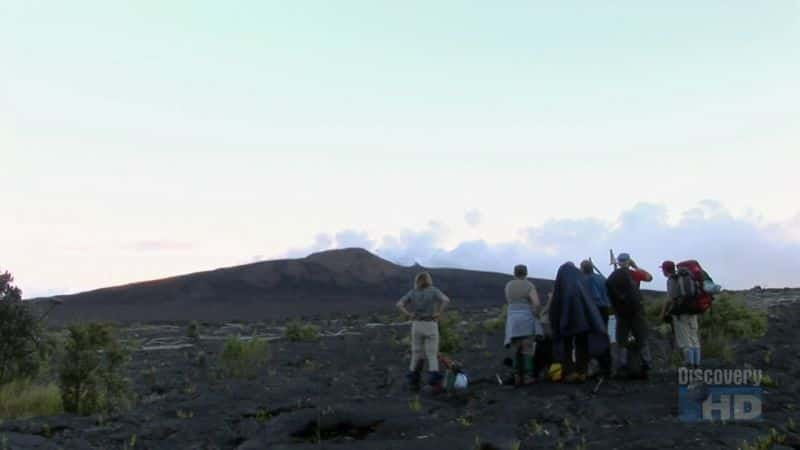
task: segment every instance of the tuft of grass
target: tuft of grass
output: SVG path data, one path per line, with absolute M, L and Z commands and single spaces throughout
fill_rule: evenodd
M 312 324 L 305 324 L 298 322 L 292 322 L 287 325 L 284 335 L 289 341 L 296 342 L 311 342 L 319 340 L 319 328 Z
M 548 433 L 544 426 L 535 419 L 531 419 L 526 426 L 528 432 L 534 436 L 538 436 L 544 434 L 548 434 Z
M 409 407 L 413 412 L 418 413 L 422 410 L 422 406 L 419 395 L 415 395 L 413 399 L 409 401 Z
M 58 386 L 54 383 L 42 384 L 37 384 L 21 380 L 15 380 L 0 387 L 0 418 L 25 418 L 58 414 L 63 411 L 61 394 Z
M 197 321 L 191 321 L 187 327 L 187 337 L 191 339 L 196 340 L 199 338 L 199 325 Z
M 768 434 L 757 438 L 752 444 L 747 441 L 743 441 L 741 446 L 737 449 L 742 450 L 768 450 L 777 445 L 782 445 L 786 439 L 785 435 L 778 433 L 776 429 L 771 428 Z
M 254 337 L 246 342 L 237 336 L 226 340 L 221 356 L 222 364 L 224 372 L 227 376 L 239 378 L 251 378 L 255 376 L 261 368 L 265 366 L 270 356 L 268 344 L 266 340 Z
M 760 385 L 764 387 L 773 388 L 778 387 L 778 383 L 777 381 L 772 379 L 769 375 L 765 373 L 762 378 L 761 381 Z
M 136 434 L 132 434 L 129 440 L 125 442 L 123 446 L 123 450 L 131 450 L 135 449 L 137 441 L 137 436 Z

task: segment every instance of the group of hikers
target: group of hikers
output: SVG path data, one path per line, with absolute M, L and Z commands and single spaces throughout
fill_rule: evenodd
M 638 266 L 628 253 L 620 253 L 614 260 L 616 268 L 606 280 L 591 260 L 583 260 L 577 268 L 573 262 L 564 263 L 558 270 L 553 289 L 545 302 L 541 302 L 536 288 L 528 278 L 527 266 L 521 265 L 514 266 L 513 277 L 504 287 L 507 308 L 504 345 L 513 351 L 510 363 L 513 369 L 513 385 L 520 386 L 535 383 L 543 374 L 552 376 L 554 368 L 560 367 L 558 379 L 570 383 L 581 383 L 587 381 L 591 359 L 596 359 L 598 369 L 591 374 L 597 377 L 614 376 L 647 379 L 653 361 L 648 341 L 648 327 L 640 286 L 641 282 L 651 282 L 654 276 Z M 411 388 L 417 391 L 422 385 L 422 370 L 427 365 L 428 372 L 427 387 L 437 392 L 443 388 L 438 321 L 450 302 L 448 296 L 433 285 L 432 277 L 427 271 L 415 276 L 413 288 L 397 302 L 397 308 L 411 320 L 411 358 L 407 379 Z M 682 352 L 686 366 L 697 368 L 701 360 L 697 315 L 707 310 L 712 300 L 711 293 L 720 290 L 694 260 L 676 264 L 665 260 L 660 267 L 667 281 L 667 297 L 660 311 L 662 320 L 671 323 L 676 347 Z M 617 342 L 617 351 L 612 358 L 612 342 Z M 610 319 L 616 323 L 609 328 Z

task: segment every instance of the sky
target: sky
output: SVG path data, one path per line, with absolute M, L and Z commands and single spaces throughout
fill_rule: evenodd
M 796 178 L 800 153 L 800 3 L 796 1 L 612 2 L 382 2 L 22 1 L 10 0 L 0 3 L 0 177 L 4 202 L 0 230 L 0 269 L 13 272 L 26 297 L 59 294 L 347 246 L 362 246 L 396 262 L 508 271 L 517 263 L 528 263 L 534 276 L 553 277 L 559 263 L 590 257 L 605 263 L 609 247 L 628 252 L 654 273 L 662 259 L 697 258 L 723 285 L 731 288 L 800 286 L 800 215 Z

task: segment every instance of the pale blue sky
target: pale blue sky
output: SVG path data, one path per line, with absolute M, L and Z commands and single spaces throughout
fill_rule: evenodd
M 437 249 L 452 250 L 466 240 L 501 245 L 524 241 L 525 231 L 557 220 L 593 218 L 612 227 L 641 201 L 663 207 L 672 226 L 702 199 L 718 201 L 730 215 L 793 247 L 799 238 L 796 172 L 800 158 L 800 2 L 792 1 L 615 2 L 505 2 L 501 6 L 475 2 L 211 2 L 5 1 L 0 6 L 0 143 L 5 199 L 0 266 L 13 271 L 22 287 L 31 294 L 72 291 L 272 257 L 308 247 L 319 233 L 358 230 L 377 244 L 408 231 L 425 232 L 436 221 Z M 554 248 L 530 243 L 529 259 Z M 466 212 L 476 210 L 481 220 L 465 220 Z M 793 284 L 782 276 L 768 282 Z M 478 258 L 461 265 L 483 266 Z

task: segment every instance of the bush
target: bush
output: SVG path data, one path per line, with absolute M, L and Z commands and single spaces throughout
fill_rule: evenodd
M 290 322 L 287 326 L 284 334 L 286 338 L 293 342 L 308 342 L 317 341 L 319 338 L 319 328 L 312 324 L 303 324 L 299 322 Z
M 488 332 L 504 331 L 506 325 L 508 305 L 507 304 L 503 306 L 501 311 L 497 317 L 488 319 L 483 322 L 483 329 Z
M 461 315 L 455 311 L 443 314 L 439 321 L 439 335 L 440 339 L 439 344 L 440 351 L 443 353 L 457 353 L 463 349 L 463 337 L 458 328 L 462 320 Z
M 699 323 L 703 352 L 707 357 L 720 358 L 729 362 L 733 360 L 735 355 L 733 344 L 734 339 L 744 339 L 751 340 L 762 337 L 767 333 L 767 315 L 765 311 L 748 306 L 745 300 L 739 295 L 725 292 L 716 296 L 711 311 L 704 314 L 699 318 Z
M 60 366 L 59 376 L 62 400 L 65 411 L 85 415 L 96 413 L 107 413 L 128 407 L 128 382 L 121 374 L 128 360 L 128 354 L 121 346 L 112 327 L 106 324 L 92 323 L 84 325 L 74 325 L 68 328 L 68 335 L 65 345 L 65 353 Z
M 199 338 L 199 326 L 198 322 L 194 321 L 193 321 L 188 325 L 187 330 L 187 337 L 191 339 L 195 340 Z
M 665 294 L 660 296 L 645 296 L 643 299 L 643 305 L 646 319 L 649 325 L 653 327 L 658 327 L 664 323 L 660 316 L 661 311 L 663 304 L 667 297 Z
M 749 339 L 755 339 L 765 336 L 767 329 L 767 315 L 765 311 L 748 306 L 744 298 L 736 294 L 726 292 L 716 296 L 711 311 L 701 315 L 699 325 L 702 333 L 706 336 L 713 335 L 722 335 L 730 338 Z
M 0 385 L 4 384 L 17 379 L 33 379 L 39 374 L 42 364 L 46 362 L 52 352 L 52 348 L 43 337 L 43 329 L 39 320 L 33 313 L 29 307 L 21 301 L 21 290 L 12 285 L 13 277 L 7 272 L 2 272 L 0 276 Z
M 248 341 L 244 341 L 237 337 L 232 337 L 227 339 L 221 355 L 222 363 L 225 372 L 228 376 L 237 377 L 254 377 L 257 373 L 267 362 L 269 358 L 269 353 L 268 342 L 263 339 L 254 337 Z
M 11 418 L 19 419 L 40 416 L 57 414 L 62 412 L 62 402 L 58 386 L 52 383 L 42 385 L 19 380 L 5 384 L 0 389 L 0 418 L 4 419 Z

